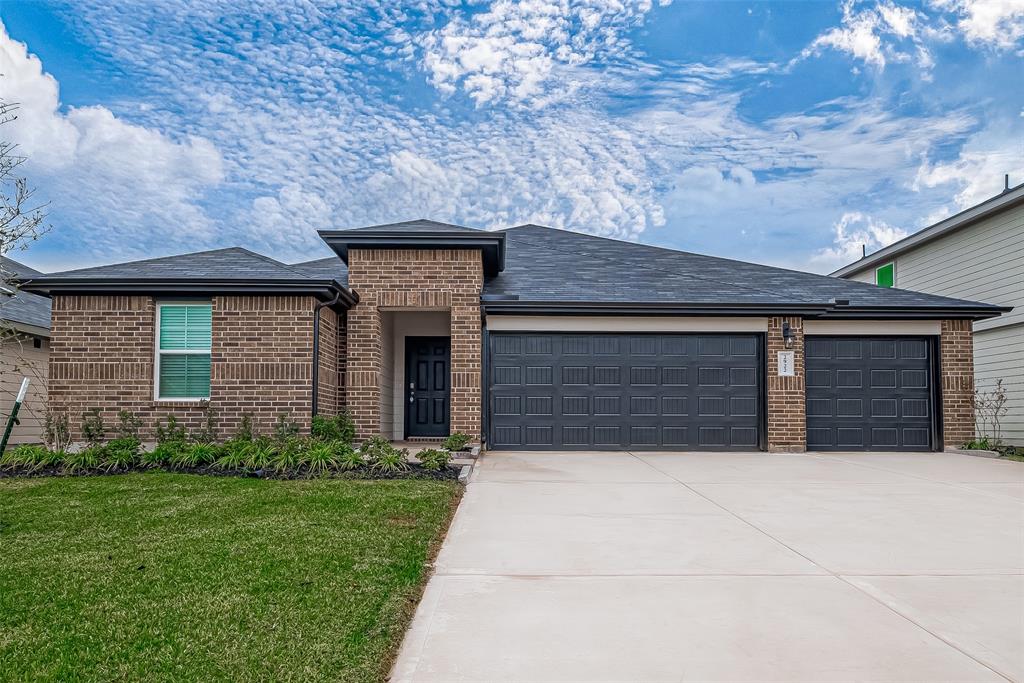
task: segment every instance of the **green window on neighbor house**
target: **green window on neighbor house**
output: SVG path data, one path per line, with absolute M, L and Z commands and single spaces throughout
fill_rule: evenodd
M 876 285 L 889 288 L 894 287 L 895 277 L 895 263 L 888 263 L 876 269 Z
M 156 399 L 206 399 L 210 396 L 212 311 L 211 303 L 160 303 L 157 308 L 158 320 L 158 337 Z

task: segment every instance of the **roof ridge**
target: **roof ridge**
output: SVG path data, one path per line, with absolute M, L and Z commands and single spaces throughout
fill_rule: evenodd
M 628 263 L 618 259 L 588 254 L 587 257 L 634 267 L 638 267 L 653 271 L 672 274 L 678 276 L 688 277 L 725 286 L 735 287 L 753 292 L 759 294 L 771 293 L 763 289 L 752 287 L 744 284 L 724 281 L 709 277 L 687 272 L 683 273 L 652 266 L 645 263 Z M 537 225 L 541 228 L 585 236 L 628 245 L 648 247 L 648 245 L 644 245 L 611 238 L 592 236 L 589 234 Z M 667 251 L 676 254 L 685 254 L 693 256 L 704 256 L 704 255 L 661 247 L 653 247 L 660 250 Z M 526 242 L 544 248 L 552 249 L 564 253 L 574 253 L 577 257 L 581 254 L 571 252 L 548 245 L 538 245 L 534 242 Z M 510 239 L 521 242 L 526 241 L 514 235 L 509 235 Z M 792 271 L 801 273 L 805 275 L 810 274 L 800 271 Z M 762 266 L 760 267 L 771 268 L 770 266 Z M 808 299 L 807 303 L 812 303 Z
M 243 247 L 235 247 L 240 251 L 254 257 L 281 267 L 298 275 L 305 277 L 309 277 L 307 274 L 293 268 L 288 264 L 276 260 L 271 257 L 250 250 Z
M 260 256 L 249 250 L 236 246 L 210 249 L 193 252 L 189 252 L 129 261 L 125 261 L 86 267 L 50 273 L 42 273 L 48 277 L 53 276 L 62 276 L 68 274 L 85 271 L 116 266 L 134 265 L 151 263 L 180 257 L 213 254 L 219 252 L 240 251 Z

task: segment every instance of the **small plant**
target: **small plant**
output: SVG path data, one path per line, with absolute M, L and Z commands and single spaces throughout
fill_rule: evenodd
M 209 403 L 205 403 L 203 407 L 204 416 L 201 426 L 192 436 L 192 440 L 196 443 L 209 444 L 214 444 L 217 438 L 216 421 L 216 414 L 215 410 Z
M 252 446 L 248 451 L 247 457 L 245 463 L 245 468 L 254 471 L 261 471 L 267 468 L 275 455 L 275 448 L 273 443 L 265 438 L 259 438 L 253 442 Z
M 280 413 L 274 428 L 274 438 L 280 442 L 286 442 L 296 437 L 299 432 L 299 428 L 298 424 L 291 420 L 288 414 Z
M 49 447 L 55 451 L 66 451 L 71 442 L 70 431 L 68 417 L 66 413 L 53 410 L 47 410 L 45 415 L 44 430 L 44 436 L 45 442 Z
M 156 427 L 155 434 L 157 444 L 172 443 L 184 443 L 187 438 L 185 428 L 178 423 L 177 418 L 173 415 L 168 415 L 166 425 L 158 423 Z
M 238 470 L 245 469 L 250 456 L 250 452 L 256 445 L 250 440 L 245 440 L 236 438 L 223 445 L 222 453 L 214 464 L 218 469 L 229 470 Z
M 406 457 L 408 453 L 406 449 L 398 450 L 392 445 L 389 440 L 382 436 L 374 436 L 367 440 L 361 447 L 362 454 L 370 468 L 375 471 L 391 474 L 407 470 L 409 467 Z
M 978 435 L 988 444 L 985 450 L 994 450 L 1002 445 L 1001 433 L 1002 429 L 1002 419 L 1008 412 L 1006 405 L 1008 399 L 1001 377 L 991 391 L 976 390 L 972 397 L 972 406 L 974 410 Z
M 82 413 L 81 429 L 83 438 L 91 445 L 96 445 L 102 442 L 106 433 L 105 425 L 99 408 L 94 408 Z
M 354 444 L 356 433 L 355 424 L 351 416 L 347 412 L 343 412 L 335 417 L 334 420 L 338 435 L 338 440 L 348 445 Z
M 426 449 L 418 453 L 417 457 L 420 461 L 422 467 L 429 471 L 440 471 L 447 467 L 453 457 L 449 451 L 437 449 Z
M 66 453 L 63 458 L 63 468 L 66 473 L 75 474 L 91 471 L 96 469 L 100 464 L 104 455 L 104 447 L 96 445 L 87 447 L 74 452 Z
M 115 439 L 105 444 L 100 455 L 99 468 L 107 472 L 128 470 L 135 465 L 138 459 L 141 444 L 137 438 L 128 436 Z
M 141 419 L 137 417 L 130 410 L 121 410 L 118 414 L 119 423 L 117 429 L 118 437 L 122 439 L 133 439 L 138 441 L 142 423 Z
M 322 475 L 338 467 L 338 462 L 335 449 L 330 443 L 324 442 L 314 442 L 308 448 L 305 454 L 305 458 L 309 473 L 313 475 Z
M 341 444 L 336 450 L 336 458 L 338 469 L 345 471 L 349 471 L 363 468 L 367 464 L 362 451 L 355 449 L 350 445 L 346 444 Z
M 251 442 L 253 439 L 254 435 L 251 415 L 246 414 L 242 416 L 240 423 L 233 440 Z
M 172 467 L 183 469 L 194 469 L 212 463 L 217 459 L 218 453 L 217 447 L 211 444 L 199 443 L 195 443 L 180 449 L 170 458 L 169 462 Z
M 141 466 L 151 468 L 167 467 L 180 450 L 186 447 L 183 443 L 175 441 L 166 441 L 162 443 L 158 443 L 152 451 L 143 452 L 139 457 L 138 461 Z
M 461 451 L 469 444 L 471 439 L 467 434 L 460 432 L 454 432 L 444 439 L 441 447 L 448 451 L 453 452 Z
M 0 467 L 5 469 L 23 467 L 35 472 L 42 468 L 59 464 L 62 453 L 51 451 L 44 446 L 23 444 L 6 451 L 0 459 Z
M 294 472 L 306 463 L 306 456 L 300 442 L 294 438 L 279 445 L 276 453 L 269 463 L 269 468 L 275 472 L 280 473 Z
M 338 433 L 336 425 L 333 418 L 317 415 L 312 417 L 311 426 L 311 435 L 315 438 L 334 441 L 338 439 Z

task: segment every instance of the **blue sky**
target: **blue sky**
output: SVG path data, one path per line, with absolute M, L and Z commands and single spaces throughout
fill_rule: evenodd
M 42 269 L 53 270 L 239 244 L 289 262 L 328 254 L 314 231 L 425 217 L 489 229 L 530 222 L 824 273 L 881 246 L 1001 191 L 1004 173 L 1024 183 L 1024 4 L 1019 0 L 927 0 L 923 2 L 666 2 L 653 0 L 527 0 L 523 2 L 385 1 L 315 3 L 164 0 L 62 3 L 7 1 L 0 5 L 0 97 L 21 103 L 20 118 L 0 128 L 29 158 L 24 168 L 50 206 L 51 233 L 17 258 Z

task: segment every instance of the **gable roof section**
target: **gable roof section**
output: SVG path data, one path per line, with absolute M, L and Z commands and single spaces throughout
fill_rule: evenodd
M 310 294 L 324 300 L 331 300 L 336 296 L 347 306 L 358 300 L 342 283 L 325 273 L 312 274 L 243 248 L 228 248 L 73 270 L 24 278 L 23 289 L 46 294 L 57 292 L 123 292 L 175 294 L 248 293 Z
M 349 248 L 375 249 L 481 249 L 485 274 L 492 275 L 501 271 L 505 264 L 505 235 L 499 231 L 488 231 L 422 219 L 343 230 L 321 230 L 318 234 L 344 263 L 348 263 Z
M 1001 307 L 902 290 L 888 289 L 831 277 L 587 235 L 533 225 L 507 229 L 508 265 L 503 273 L 485 281 L 484 304 L 488 312 L 555 312 L 614 311 L 621 314 L 666 313 L 754 314 L 758 311 L 832 317 L 991 317 L 1005 310 Z
M 832 277 L 847 277 L 877 265 L 883 264 L 901 254 L 953 232 L 969 227 L 990 216 L 1024 203 L 1024 182 L 1014 188 L 1010 188 L 998 195 L 936 223 L 831 273 Z
M 51 318 L 51 302 L 48 298 L 25 291 L 11 289 L 12 293 L 0 290 L 0 319 L 17 329 L 47 337 Z M 44 275 L 40 272 L 6 257 L 0 257 L 0 265 L 4 278 L 21 278 Z
M 314 278 L 331 278 L 343 285 L 347 287 L 348 279 L 348 267 L 337 255 L 323 258 L 298 263 L 290 264 L 291 268 L 301 271 Z

